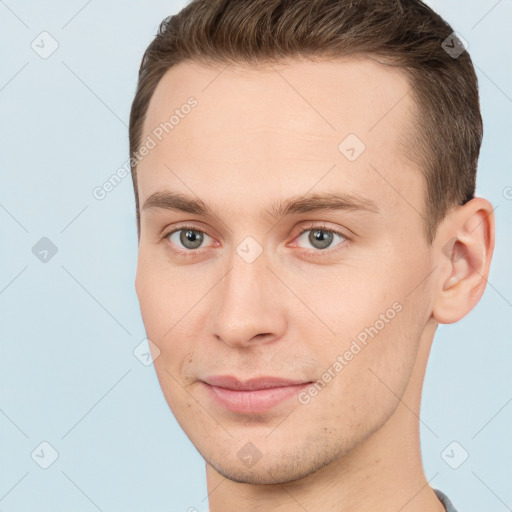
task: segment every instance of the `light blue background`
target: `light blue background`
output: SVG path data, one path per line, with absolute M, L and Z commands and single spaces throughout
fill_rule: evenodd
M 207 510 L 204 462 L 173 417 L 163 397 L 152 366 L 146 367 L 132 353 L 145 337 L 134 287 L 137 251 L 134 197 L 129 176 L 101 202 L 93 197 L 92 189 L 106 181 L 128 158 L 127 124 L 142 55 L 164 17 L 178 11 L 186 2 L 152 0 L 143 2 L 64 0 L 48 2 L 0 0 L 0 178 L 1 263 L 0 268 L 0 512 L 53 511 L 185 511 L 190 507 Z M 496 208 L 497 243 L 488 286 L 480 303 L 464 321 L 438 329 L 426 377 L 422 409 L 421 441 L 427 479 L 450 497 L 460 512 L 503 511 L 512 508 L 512 377 L 512 321 L 512 200 L 505 199 L 504 190 L 512 185 L 511 161 L 512 133 L 512 4 L 511 0 L 435 1 L 428 2 L 466 39 L 479 76 L 485 132 L 479 168 L 477 194 L 488 198 Z M 41 469 L 30 456 L 42 441 L 48 441 L 60 456 L 47 470 Z M 48 31 L 60 46 L 48 59 L 41 59 L 30 44 L 42 31 Z M 458 469 L 450 468 L 440 454 L 454 440 L 470 454 Z M 38 261 L 31 249 L 41 237 L 49 237 L 59 250 L 47 264 Z

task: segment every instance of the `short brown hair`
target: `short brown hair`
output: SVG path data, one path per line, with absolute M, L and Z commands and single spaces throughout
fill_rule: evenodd
M 453 35 L 453 29 L 437 14 L 419 0 L 193 0 L 177 14 L 165 18 L 161 23 L 157 34 L 146 50 L 141 63 L 137 88 L 130 115 L 129 135 L 132 178 L 135 192 L 138 230 L 140 236 L 140 220 L 136 161 L 133 157 L 140 146 L 144 121 L 150 100 L 159 81 L 167 70 L 178 63 L 188 60 L 203 64 L 230 63 L 253 65 L 278 62 L 288 58 L 299 57 L 332 59 L 350 55 L 365 55 L 402 70 L 409 79 L 417 110 L 415 124 L 408 139 L 408 155 L 420 164 L 426 183 L 426 192 L 424 213 L 426 238 L 430 244 L 435 236 L 438 224 L 453 206 L 464 204 L 474 197 L 477 163 L 483 132 L 479 103 L 477 78 L 469 55 L 465 50 L 459 55 L 444 51 L 458 42 Z

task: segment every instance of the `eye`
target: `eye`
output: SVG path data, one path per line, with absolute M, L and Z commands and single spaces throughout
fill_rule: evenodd
M 307 243 L 310 243 L 316 250 L 308 252 L 330 252 L 331 248 L 330 247 L 335 239 L 337 237 L 341 239 L 339 243 L 334 246 L 334 247 L 349 239 L 338 230 L 330 229 L 324 225 L 315 225 L 313 226 L 309 226 L 301 231 L 297 239 L 298 240 L 305 238 Z M 325 251 L 328 247 L 330 251 Z M 309 235 L 306 235 L 309 231 Z
M 175 247 L 181 247 L 185 249 L 177 250 L 171 248 L 172 251 L 181 253 L 194 250 L 199 249 L 206 237 L 210 238 L 206 233 L 192 226 L 183 226 L 168 233 L 163 237 L 166 239 Z
M 207 233 L 193 226 L 185 225 L 166 233 L 162 238 L 168 242 L 168 249 L 173 253 L 185 257 L 191 257 L 201 253 L 200 249 L 206 238 L 211 238 Z M 350 239 L 342 233 L 334 229 L 330 229 L 324 225 L 310 225 L 303 229 L 296 238 L 304 243 L 304 239 L 313 246 L 313 249 L 305 248 L 305 252 L 312 255 L 320 255 L 328 253 L 335 250 L 337 246 Z M 335 238 L 341 239 L 338 243 L 331 247 Z M 219 244 L 214 241 L 214 246 Z M 306 236 L 307 232 L 310 235 Z

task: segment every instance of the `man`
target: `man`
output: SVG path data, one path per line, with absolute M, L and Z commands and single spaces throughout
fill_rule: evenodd
M 419 439 L 419 419 L 422 383 L 436 326 L 458 321 L 470 312 L 484 292 L 494 245 L 494 221 L 491 203 L 474 197 L 476 168 L 482 133 L 476 78 L 469 56 L 449 25 L 419 0 L 356 1 L 342 0 L 196 0 L 165 21 L 144 55 L 130 120 L 130 152 L 137 211 L 139 249 L 136 288 L 160 386 L 177 421 L 205 460 L 210 511 L 323 511 L 436 512 L 456 510 L 446 495 L 430 486 L 423 472 Z

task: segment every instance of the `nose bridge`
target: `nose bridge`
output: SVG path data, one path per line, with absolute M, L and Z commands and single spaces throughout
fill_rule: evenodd
M 286 322 L 283 308 L 279 307 L 275 287 L 275 278 L 267 267 L 269 260 L 261 245 L 253 237 L 246 237 L 234 250 L 229 262 L 229 270 L 220 284 L 213 327 L 215 335 L 231 346 L 246 346 L 250 344 L 252 339 L 259 335 L 265 335 L 266 340 L 282 337 Z

